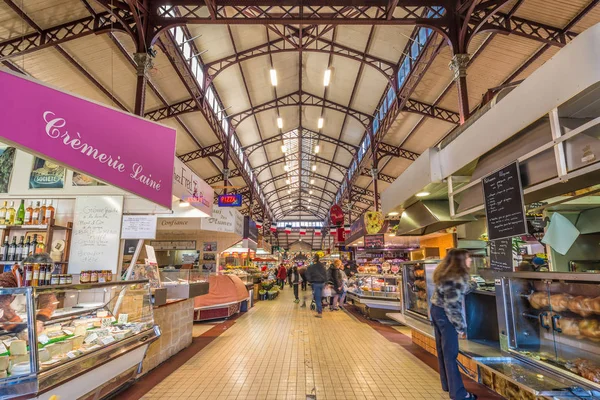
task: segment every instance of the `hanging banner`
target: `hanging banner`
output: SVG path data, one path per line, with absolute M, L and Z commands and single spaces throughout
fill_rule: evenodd
M 201 218 L 201 226 L 202 230 L 231 233 L 235 233 L 242 237 L 244 232 L 244 217 L 237 210 L 230 208 L 213 207 L 212 216 L 208 218 Z
M 73 169 L 171 209 L 172 199 L 172 174 L 174 162 L 176 133 L 174 129 L 147 120 L 46 86 L 34 80 L 0 70 L 0 83 L 3 93 L 10 93 L 10 96 L 0 96 L 0 116 L 2 120 L 1 141 Z
M 330 220 L 333 226 L 334 225 L 338 225 L 343 224 L 344 220 L 344 214 L 342 209 L 339 205 L 335 204 L 330 208 Z
M 248 216 L 244 216 L 244 233 L 243 237 L 244 239 L 248 239 L 256 243 L 258 242 L 258 230 L 256 224 L 257 223 Z
M 213 188 L 197 175 L 180 160 L 177 157 L 174 161 L 173 186 L 173 195 L 179 199 L 186 202 L 203 213 L 206 218 L 212 215 L 214 196 L 214 192 Z

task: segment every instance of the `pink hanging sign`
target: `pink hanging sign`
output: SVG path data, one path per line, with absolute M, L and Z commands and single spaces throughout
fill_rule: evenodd
M 3 93 L 0 97 L 0 140 L 21 149 L 47 158 L 166 207 L 171 208 L 176 134 L 175 130 L 130 114 L 122 112 L 46 86 L 36 81 L 0 71 L 0 87 Z

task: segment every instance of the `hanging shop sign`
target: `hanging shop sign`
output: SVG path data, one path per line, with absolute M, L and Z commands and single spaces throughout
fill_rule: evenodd
M 365 229 L 368 234 L 376 234 L 380 232 L 384 224 L 384 219 L 382 213 L 378 211 L 366 211 L 363 216 Z
M 371 234 L 382 234 L 387 232 L 390 226 L 391 221 L 382 219 L 382 216 L 380 220 L 381 213 L 370 211 L 368 211 L 361 217 L 354 221 L 350 227 L 350 233 L 346 233 L 346 237 L 345 244 L 348 245 L 357 240 L 361 239 L 363 236 Z M 369 225 L 370 230 L 366 229 Z M 374 215 L 370 213 L 377 213 Z
M 244 216 L 241 215 L 238 210 L 231 208 L 227 208 L 213 207 L 212 216 L 208 218 L 201 218 L 201 226 L 202 230 L 239 234 L 238 235 L 243 238 L 244 230 Z
M 490 269 L 497 271 L 513 271 L 512 238 L 503 238 L 505 239 L 491 240 L 488 242 L 490 246 Z
M 249 216 L 245 216 L 244 219 L 244 233 L 243 237 L 244 239 L 248 239 L 256 243 L 258 242 L 258 230 L 256 224 L 256 222 L 252 220 Z
M 330 220 L 333 226 L 334 225 L 339 225 L 343 224 L 344 220 L 344 214 L 342 209 L 339 205 L 335 204 L 330 208 Z
M 156 239 L 157 221 L 157 215 L 125 215 L 123 218 L 121 233 L 121 239 Z
M 172 175 L 175 152 L 176 130 L 133 115 L 116 110 L 43 85 L 34 80 L 0 70 L 0 86 L 5 94 L 10 92 L 11 96 L 0 96 L 0 115 L 2 120 L 1 141 L 73 169 L 169 208 L 172 203 Z
M 242 207 L 243 197 L 241 194 L 220 194 L 222 195 L 218 195 L 218 206 L 221 207 Z
M 157 229 L 162 231 L 167 230 L 173 231 L 192 230 L 201 230 L 201 218 L 158 218 L 157 225 Z
M 76 274 L 84 270 L 104 269 L 116 272 L 119 253 L 123 200 L 123 196 L 83 196 L 76 199 L 75 206 L 69 263 L 69 272 Z
M 365 235 L 364 238 L 364 247 L 367 249 L 383 249 L 385 246 L 385 241 L 384 234 L 374 234 L 372 235 Z
M 527 228 L 521 181 L 518 162 L 515 162 L 490 174 L 483 178 L 482 182 L 484 197 L 484 201 L 489 239 L 493 240 L 523 235 L 527 234 Z
M 203 213 L 205 217 L 210 217 L 212 213 L 214 197 L 214 192 L 213 188 L 197 175 L 180 160 L 177 157 L 174 162 L 173 185 L 173 195 L 179 199 L 186 202 Z

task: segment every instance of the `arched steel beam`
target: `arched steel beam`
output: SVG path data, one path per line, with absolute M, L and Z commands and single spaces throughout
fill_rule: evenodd
M 268 202 L 272 196 L 273 196 L 289 189 L 298 189 L 301 183 L 297 182 L 286 186 L 275 189 L 269 192 L 264 193 L 265 199 Z M 324 188 L 317 187 L 312 185 L 310 188 L 306 187 L 302 187 L 300 190 L 304 193 L 306 193 L 310 190 L 316 191 L 320 192 L 329 196 L 329 201 L 333 201 L 335 197 L 335 193 Z
M 309 209 L 306 209 L 304 206 L 298 205 L 289 210 L 284 211 L 282 210 L 280 214 L 275 217 L 279 219 L 287 217 L 290 213 L 304 212 L 308 213 L 317 218 L 321 220 L 325 219 L 326 214 L 322 214 L 313 210 Z
M 352 156 L 358 149 L 358 147 L 346 142 L 339 140 L 323 134 L 306 129 L 302 129 L 301 139 L 313 139 L 333 144 L 348 151 Z M 282 140 L 284 135 L 290 132 L 285 132 L 268 138 L 244 147 L 242 148 L 248 157 L 255 151 L 265 146 Z
M 328 214 L 329 209 L 321 205 L 310 205 L 310 208 L 306 208 L 307 205 L 303 205 L 297 197 L 295 200 L 289 203 L 277 205 L 272 209 L 272 211 L 276 219 L 281 218 L 281 214 L 287 212 L 285 211 L 292 212 L 293 208 L 302 207 L 308 212 L 320 214 L 322 212 L 323 214 L 318 216 L 322 218 Z M 291 209 L 285 209 L 289 207 Z
M 340 173 L 345 174 L 347 170 L 347 167 L 333 161 L 325 159 L 319 156 L 315 155 L 307 154 L 302 154 L 302 161 L 306 161 L 319 163 L 327 165 L 336 168 Z M 263 171 L 264 171 L 268 168 L 275 165 L 284 163 L 290 161 L 298 161 L 299 154 L 295 154 L 290 156 L 283 156 L 276 159 L 268 162 L 264 164 L 259 167 L 254 169 L 254 173 L 257 178 Z
M 340 182 L 334 180 L 318 173 L 309 171 L 303 168 L 303 172 L 310 178 L 318 179 L 323 181 L 327 183 L 331 183 L 333 185 L 340 185 Z M 270 178 L 260 183 L 261 188 L 265 189 L 264 188 L 273 183 L 279 180 L 285 179 L 292 174 L 291 176 L 298 176 L 297 170 L 296 172 L 292 171 L 290 174 L 286 173 L 281 174 L 277 176 Z
M 231 125 L 236 128 L 247 118 L 255 114 L 274 109 L 291 106 L 312 106 L 325 108 L 343 113 L 347 113 L 366 127 L 372 122 L 372 116 L 326 99 L 322 97 L 305 92 L 296 91 L 296 92 L 285 95 L 243 111 L 229 116 Z
M 294 193 L 290 194 L 287 194 L 278 198 L 278 199 L 273 202 L 276 206 L 278 204 L 284 206 L 285 206 L 294 202 L 289 202 L 289 200 L 297 200 L 307 205 L 313 206 L 318 206 L 325 207 L 322 205 L 326 202 L 320 201 L 310 201 L 307 199 L 303 199 L 299 197 Z

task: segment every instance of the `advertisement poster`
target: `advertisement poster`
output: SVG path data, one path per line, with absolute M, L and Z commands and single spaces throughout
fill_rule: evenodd
M 0 145 L 0 193 L 7 193 L 9 188 L 10 179 L 13 168 L 14 161 L 16 150 L 14 147 L 10 147 L 2 145 Z
M 36 157 L 35 158 L 30 176 L 29 187 L 30 189 L 59 188 L 63 188 L 66 171 L 65 168 L 53 162 Z
M 204 242 L 203 245 L 203 251 L 208 252 L 218 251 L 217 250 L 217 242 Z
M 94 186 L 104 186 L 107 185 L 90 177 L 88 175 L 82 174 L 78 172 L 73 172 L 72 186 L 78 186 L 76 187 L 83 186 L 87 187 Z

